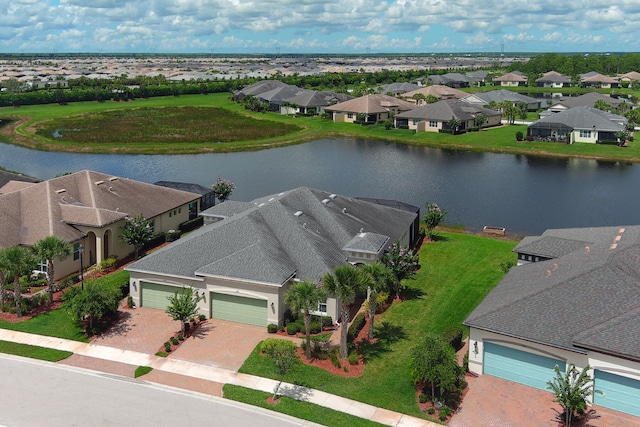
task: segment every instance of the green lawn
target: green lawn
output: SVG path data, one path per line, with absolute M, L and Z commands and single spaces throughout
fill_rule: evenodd
M 297 401 L 287 397 L 280 397 L 279 402 L 275 405 L 271 405 L 265 401 L 271 394 L 242 387 L 227 384 L 223 387 L 224 397 L 233 400 L 264 408 L 323 425 L 329 425 L 332 427 L 377 427 L 383 425 L 371 421 L 310 403 Z
M 0 138 L 19 145 L 42 150 L 74 151 L 104 153 L 132 153 L 165 154 L 238 151 L 263 149 L 304 142 L 316 139 L 338 137 L 353 137 L 384 140 L 406 144 L 455 149 L 545 156 L 582 157 L 620 161 L 640 162 L 640 143 L 635 142 L 624 148 L 613 146 L 580 143 L 570 145 L 558 143 L 532 142 L 516 142 L 515 134 L 519 131 L 526 135 L 526 125 L 504 126 L 458 135 L 425 132 L 414 134 L 405 130 L 384 130 L 383 126 L 370 127 L 347 123 L 337 123 L 317 117 L 294 117 L 271 113 L 256 113 L 245 110 L 243 106 L 230 100 L 227 92 L 204 95 L 188 95 L 139 99 L 129 102 L 82 102 L 59 105 L 55 104 L 0 108 L 0 119 L 27 120 L 14 131 L 12 124 L 0 128 Z M 129 109 L 153 109 L 162 107 L 215 107 L 245 116 L 249 121 L 245 128 L 258 127 L 256 120 L 264 121 L 261 126 L 286 129 L 282 135 L 263 138 L 251 137 L 257 133 L 251 131 L 245 140 L 220 143 L 215 140 L 207 142 L 188 141 L 172 144 L 128 143 L 116 138 L 110 143 L 88 141 L 79 145 L 44 137 L 36 134 L 36 128 L 46 127 L 49 131 L 56 126 L 45 121 L 64 118 L 65 127 L 78 115 L 91 114 L 99 118 L 102 112 L 112 115 L 114 111 Z M 210 119 L 209 126 L 227 126 L 230 122 L 226 119 L 220 123 Z M 142 139 L 152 140 L 153 134 L 147 138 L 141 135 Z M 153 131 L 156 127 L 146 126 Z
M 407 282 L 406 299 L 402 302 L 396 302 L 384 313 L 376 325 L 376 333 L 379 343 L 362 349 L 367 364 L 363 375 L 353 379 L 334 376 L 323 370 L 299 364 L 286 376 L 285 381 L 306 386 L 414 416 L 424 416 L 419 410 L 415 402 L 415 388 L 409 377 L 408 365 L 410 351 L 419 337 L 426 332 L 440 333 L 450 326 L 459 326 L 469 313 L 500 280 L 504 274 L 500 264 L 506 261 L 517 261 L 513 252 L 516 242 L 462 234 L 439 232 L 437 241 L 425 244 L 420 251 L 421 268 L 416 278 Z M 241 368 L 240 372 L 272 378 L 276 378 L 272 362 L 255 350 Z
M 31 345 L 4 341 L 0 340 L 0 353 L 10 354 L 53 362 L 56 362 L 64 359 L 74 354 L 71 352 Z
M 70 314 L 63 308 L 59 308 L 39 315 L 27 320 L 20 322 L 10 322 L 0 319 L 0 328 L 36 334 L 61 338 L 84 342 L 89 342 L 88 338 L 84 335 L 80 324 L 72 318 Z M 119 270 L 111 274 L 95 279 L 105 286 L 110 286 L 119 287 L 123 284 L 128 282 L 129 276 L 129 272 L 124 270 Z

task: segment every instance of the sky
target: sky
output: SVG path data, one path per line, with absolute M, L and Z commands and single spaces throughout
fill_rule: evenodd
M 5 53 L 260 53 L 268 54 L 325 53 L 364 54 L 368 53 L 521 52 L 639 52 L 640 46 L 640 0 L 560 0 L 499 1 L 495 0 L 284 0 L 255 1 L 235 0 L 0 0 L 0 52 Z

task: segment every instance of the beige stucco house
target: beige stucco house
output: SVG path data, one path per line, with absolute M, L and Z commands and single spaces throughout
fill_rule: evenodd
M 112 256 L 124 258 L 132 252 L 132 248 L 120 241 L 120 230 L 127 218 L 141 214 L 152 223 L 155 234 L 178 228 L 180 224 L 197 215 L 199 195 L 92 171 L 86 170 L 36 183 L 16 183 L 12 181 L 0 188 L 0 249 L 16 246 L 32 246 L 39 240 L 52 234 L 69 243 L 73 247 L 72 255 L 56 263 L 55 280 L 81 270 L 81 257 L 85 268 Z M 46 271 L 46 265 L 41 265 L 42 271 Z
M 346 197 L 306 187 L 302 187 L 248 202 L 228 201 L 204 211 L 205 226 L 126 267 L 130 274 L 130 294 L 137 305 L 165 310 L 169 303 L 167 298 L 184 287 L 193 288 L 202 299 L 199 303 L 199 312 L 209 317 L 262 326 L 283 323 L 285 309 L 284 297 L 288 287 L 300 279 L 319 283 L 323 275 L 346 263 L 356 264 L 376 262 L 395 240 L 409 246 L 417 240 L 419 229 L 419 209 L 408 205 L 381 200 L 376 201 Z M 325 301 L 319 301 L 316 314 L 329 315 L 335 322 L 339 317 L 337 300 L 330 297 Z
M 501 76 L 495 77 L 493 80 L 494 84 L 499 83 L 499 86 L 508 87 L 527 86 L 528 82 L 528 78 L 518 71 L 507 73 Z
M 482 125 L 483 128 L 500 125 L 502 116 L 501 112 L 489 109 L 479 105 L 474 105 L 459 99 L 447 99 L 431 104 L 427 104 L 421 107 L 399 114 L 395 118 L 396 127 L 409 129 L 418 132 L 438 132 L 443 129 L 450 129 L 449 123 L 453 117 L 459 122 L 458 130 L 461 131 L 477 127 L 476 118 L 483 116 L 486 120 Z
M 547 382 L 553 379 L 556 364 L 562 371 L 572 364 L 581 369 L 590 366 L 595 388 L 604 392 L 594 396 L 593 403 L 640 417 L 640 261 L 640 226 L 604 227 L 546 230 L 542 235 L 526 237 L 516 247 L 518 262 L 463 323 L 469 327 L 469 370 L 479 375 L 488 374 L 541 389 L 546 389 Z
M 359 115 L 362 115 L 362 120 L 366 123 L 375 123 L 389 119 L 399 113 L 416 108 L 415 104 L 388 95 L 380 94 L 373 94 L 360 97 L 333 105 L 325 108 L 325 111 L 331 113 L 334 122 L 341 122 L 354 123 L 359 119 Z

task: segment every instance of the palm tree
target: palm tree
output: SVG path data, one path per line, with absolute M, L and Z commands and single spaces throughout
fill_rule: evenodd
M 377 298 L 380 294 L 382 292 L 388 291 L 395 279 L 391 271 L 383 264 L 379 262 L 371 264 L 366 264 L 361 267 L 362 272 L 366 275 L 369 292 L 368 301 L 368 314 L 370 322 L 369 324 L 368 335 L 369 340 L 373 339 L 374 319 L 377 309 Z
M 7 269 L 6 254 L 7 249 L 0 249 L 0 309 L 4 306 L 5 288 L 7 274 L 6 276 Z
M 71 254 L 71 247 L 68 243 L 56 236 L 51 235 L 44 238 L 35 243 L 33 250 L 36 256 L 41 260 L 46 260 L 47 264 L 47 274 L 48 288 L 49 302 L 53 303 L 54 283 L 54 257 L 63 260 Z
M 346 264 L 336 268 L 333 273 L 328 273 L 323 276 L 323 286 L 326 292 L 334 295 L 340 301 L 341 315 L 340 354 L 343 359 L 348 357 L 347 338 L 348 325 L 350 320 L 350 305 L 354 298 L 357 292 L 366 289 L 366 276 L 359 270 L 348 264 Z
M 302 281 L 294 284 L 285 292 L 285 304 L 290 307 L 292 311 L 297 313 L 303 311 L 306 339 L 306 354 L 307 360 L 311 358 L 310 328 L 311 320 L 311 312 L 318 304 L 319 300 L 323 298 L 323 290 L 313 283 L 306 281 Z
M 5 250 L 6 276 L 12 276 L 14 279 L 14 289 L 16 308 L 16 313 L 18 318 L 22 317 L 20 282 L 20 278 L 24 272 L 31 271 L 37 263 L 37 260 L 31 251 L 23 247 L 15 246 Z

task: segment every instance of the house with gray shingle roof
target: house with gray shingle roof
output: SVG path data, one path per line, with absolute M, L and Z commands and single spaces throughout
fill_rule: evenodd
M 518 255 L 518 263 L 472 312 L 463 323 L 469 327 L 469 371 L 478 374 L 488 374 L 542 389 L 553 377 L 556 364 L 563 372 L 571 363 L 580 368 L 590 366 L 595 388 L 604 392 L 594 396 L 594 404 L 640 416 L 640 226 L 604 227 L 547 230 L 541 235 L 524 238 L 514 250 Z
M 627 121 L 625 117 L 606 112 L 595 108 L 581 107 L 575 107 L 564 111 L 546 116 L 528 125 L 527 135 L 530 140 L 543 140 L 564 141 L 570 143 L 578 142 L 587 143 L 597 143 L 601 141 L 617 141 L 617 132 L 625 131 Z
M 308 90 L 290 98 L 287 98 L 280 108 L 280 114 L 310 114 L 314 112 L 319 115 L 324 112 L 325 107 L 349 100 L 355 98 L 348 94 L 325 91 L 314 91 Z
M 419 208 L 401 204 L 381 203 L 338 195 L 306 187 L 303 187 L 246 202 L 223 202 L 203 212 L 206 226 L 129 265 L 131 295 L 137 305 L 163 309 L 168 305 L 167 297 L 183 287 L 192 287 L 204 298 L 199 304 L 199 311 L 210 317 L 263 326 L 271 323 L 282 324 L 285 310 L 284 295 L 289 286 L 296 281 L 305 280 L 319 283 L 323 275 L 346 263 L 370 263 L 379 260 L 392 242 L 399 241 L 405 245 L 413 244 L 418 237 L 419 223 Z M 322 312 L 337 320 L 339 307 L 334 298 L 319 302 Z
M 459 73 L 448 73 L 440 75 L 436 74 L 428 76 L 427 79 L 431 84 L 436 85 L 442 85 L 454 88 L 462 88 L 469 87 L 471 82 L 476 80 L 473 80 L 469 77 L 463 74 Z
M 358 121 L 361 114 L 365 123 L 375 123 L 386 120 L 399 113 L 416 108 L 415 104 L 388 95 L 380 94 L 370 94 L 347 101 L 336 104 L 325 108 L 325 111 L 331 113 L 334 122 L 345 122 L 354 123 Z
M 535 80 L 536 87 L 555 88 L 571 87 L 572 80 L 570 76 L 566 76 L 559 73 L 555 71 L 550 71 L 545 73 L 539 78 Z
M 476 123 L 476 118 L 482 116 L 486 118 L 486 122 L 481 126 L 486 127 L 500 125 L 501 121 L 502 115 L 499 111 L 491 110 L 482 106 L 470 104 L 459 99 L 446 99 L 432 104 L 428 104 L 400 114 L 396 115 L 395 120 L 396 127 L 416 130 L 416 132 L 438 132 L 442 129 L 450 129 L 449 123 L 452 118 L 457 120 L 459 123 L 458 131 L 463 131 L 471 128 L 478 127 Z
M 127 218 L 141 214 L 153 223 L 155 235 L 178 227 L 181 223 L 189 220 L 190 211 L 197 213 L 199 195 L 92 171 L 86 170 L 36 183 L 30 183 L 7 190 L 9 184 L 5 185 L 0 196 L 0 249 L 16 246 L 31 246 L 44 237 L 54 235 L 73 246 L 73 255 L 57 263 L 55 271 L 55 280 L 80 270 L 80 244 L 84 249 L 84 268 L 112 256 L 124 258 L 133 252 L 132 247 L 120 241 L 121 229 Z
M 584 107 L 595 107 L 596 102 L 601 100 L 611 106 L 611 109 L 618 108 L 623 103 L 627 103 L 629 108 L 633 107 L 627 100 L 619 98 L 614 98 L 614 97 L 596 92 L 589 92 L 578 96 L 571 96 L 560 98 L 546 110 L 551 113 L 555 113 L 579 106 Z
M 472 104 L 483 105 L 485 106 L 493 102 L 497 104 L 504 102 L 508 102 L 515 106 L 516 106 L 520 103 L 525 103 L 527 106 L 527 110 L 534 111 L 540 108 L 540 100 L 535 98 L 505 89 L 474 93 L 462 98 L 464 101 Z

